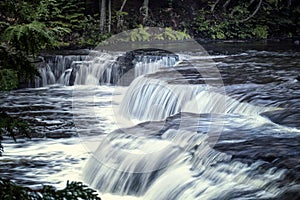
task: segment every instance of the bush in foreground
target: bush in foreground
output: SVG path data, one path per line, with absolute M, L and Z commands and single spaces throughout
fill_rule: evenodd
M 39 190 L 33 190 L 27 187 L 23 187 L 17 185 L 11 181 L 4 179 L 0 178 L 0 199 L 7 200 L 21 200 L 19 199 L 26 200 L 77 200 L 81 199 L 88 200 L 102 200 L 98 196 L 95 190 L 89 188 L 85 185 L 80 182 L 68 182 L 65 188 L 61 190 L 57 190 L 52 186 L 44 186 Z

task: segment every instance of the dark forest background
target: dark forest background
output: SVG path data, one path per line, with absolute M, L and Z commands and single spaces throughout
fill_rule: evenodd
M 63 46 L 94 46 L 111 35 L 125 30 L 148 26 L 169 27 L 175 30 L 184 31 L 195 38 L 210 39 L 256 39 L 279 38 L 292 38 L 300 35 L 300 23 L 299 19 L 300 13 L 300 2 L 295 0 L 182 0 L 166 0 L 162 1 L 152 0 L 87 0 L 83 1 L 71 0 L 67 1 L 61 0 L 21 0 L 5 0 L 0 3 L 0 20 L 1 40 L 12 44 L 20 49 L 32 51 L 32 53 L 37 53 L 38 47 Z M 28 35 L 33 36 L 33 42 L 29 41 L 25 42 Z

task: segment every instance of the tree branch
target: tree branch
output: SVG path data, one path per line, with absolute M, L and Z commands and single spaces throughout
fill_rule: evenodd
M 213 6 L 211 8 L 211 12 L 213 12 L 216 6 L 220 1 L 221 0 L 217 0 Z
M 259 10 L 262 4 L 262 0 L 260 0 L 258 4 L 258 5 L 255 10 L 250 16 L 245 19 L 244 19 L 239 22 L 246 22 L 247 21 L 256 15 L 256 14 Z
M 227 8 L 227 7 L 231 1 L 232 0 L 227 0 L 223 5 L 223 9 L 226 10 Z
M 124 0 L 120 9 L 119 12 L 122 12 L 127 1 L 128 0 Z

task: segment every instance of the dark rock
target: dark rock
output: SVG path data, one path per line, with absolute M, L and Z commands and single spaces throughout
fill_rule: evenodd
M 65 132 L 47 132 L 45 136 L 48 138 L 56 139 L 61 138 L 69 138 L 73 136 L 71 133 Z
M 298 185 L 294 185 L 296 186 L 292 186 L 281 194 L 279 197 L 276 198 L 279 200 L 299 200 L 300 198 L 300 186 Z
M 77 66 L 74 66 L 71 72 L 71 74 L 69 80 L 69 85 L 72 86 L 74 85 L 76 78 L 77 71 L 78 71 L 80 66 L 76 65 Z
M 274 123 L 290 127 L 300 128 L 300 123 L 299 125 L 300 117 L 300 110 L 298 109 L 282 109 L 284 110 L 280 110 L 265 112 L 260 115 L 267 117 Z

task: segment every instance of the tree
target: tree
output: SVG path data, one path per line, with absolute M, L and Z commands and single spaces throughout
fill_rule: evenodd
M 149 0 L 144 0 L 143 3 L 142 8 L 141 6 L 140 11 L 143 16 L 143 24 L 145 24 L 148 19 L 149 15 Z
M 99 2 L 100 10 L 100 29 L 101 33 L 104 33 L 105 29 L 106 15 L 106 0 L 102 0 Z
M 117 13 L 117 28 L 118 30 L 122 29 L 123 25 L 123 17 L 125 14 L 123 11 L 124 8 L 127 1 L 128 0 L 123 0 L 123 2 L 118 12 Z
M 109 16 L 108 19 L 108 32 L 111 33 L 111 29 L 112 17 L 111 2 L 111 0 L 108 0 L 108 12 Z

